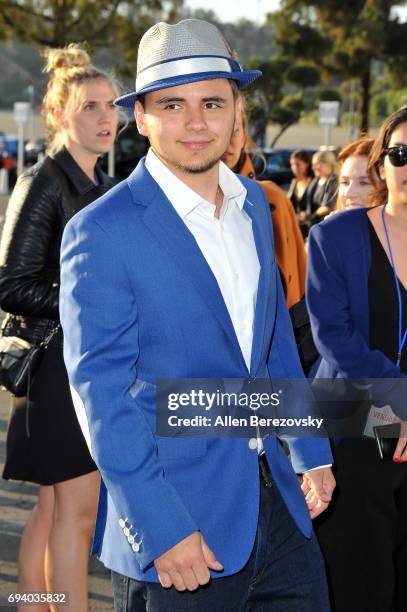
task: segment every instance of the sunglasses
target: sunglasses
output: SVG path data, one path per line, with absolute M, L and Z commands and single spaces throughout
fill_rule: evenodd
M 387 148 L 383 150 L 383 156 L 388 155 L 391 164 L 396 167 L 401 167 L 407 164 L 407 145 L 402 145 Z

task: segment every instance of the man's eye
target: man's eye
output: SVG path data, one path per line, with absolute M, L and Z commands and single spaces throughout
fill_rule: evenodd
M 210 110 L 218 108 L 220 108 L 220 104 L 213 102 L 208 102 L 205 104 L 205 108 Z
M 178 110 L 180 107 L 180 105 L 176 103 L 170 103 L 172 104 L 168 104 L 163 108 L 170 110 Z

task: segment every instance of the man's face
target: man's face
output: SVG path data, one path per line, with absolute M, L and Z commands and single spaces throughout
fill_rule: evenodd
M 136 101 L 135 114 L 137 126 L 140 133 L 148 138 L 152 148 L 159 158 L 178 176 L 204 173 L 214 167 L 228 148 L 235 123 L 240 117 L 240 100 L 235 101 L 230 83 L 225 79 L 212 79 L 164 89 L 146 94 L 144 106 Z

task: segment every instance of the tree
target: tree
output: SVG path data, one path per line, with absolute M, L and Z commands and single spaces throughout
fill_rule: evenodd
M 277 31 L 277 41 L 284 53 L 292 57 L 311 58 L 319 62 L 327 78 L 357 78 L 360 94 L 359 106 L 360 114 L 360 132 L 367 132 L 369 125 L 369 108 L 372 84 L 372 67 L 375 60 L 385 62 L 394 75 L 401 81 L 407 75 L 407 23 L 401 23 L 394 10 L 398 6 L 407 4 L 403 2 L 387 0 L 353 0 L 349 3 L 345 0 L 281 0 L 281 10 L 269 16 Z
M 156 17 L 170 14 L 182 4 L 182 0 L 164 1 L 154 0 L 0 0 L 0 32 L 16 38 L 23 42 L 33 43 L 50 47 L 62 47 L 69 43 L 86 41 L 93 47 L 108 45 L 121 38 L 127 40 L 123 33 L 127 26 L 133 27 L 136 22 L 148 26 L 156 21 Z M 133 30 L 133 48 L 137 48 L 138 41 Z
M 269 123 L 275 123 L 281 127 L 270 145 L 274 146 L 283 133 L 292 125 L 298 122 L 303 112 L 310 109 L 313 103 L 313 96 L 310 90 L 320 82 L 320 76 L 318 68 L 310 62 L 302 62 L 293 63 L 287 57 L 276 56 L 267 61 L 251 60 L 248 64 L 248 69 L 260 69 L 264 75 L 256 83 L 255 93 L 249 98 L 248 110 L 250 115 L 253 137 L 259 144 L 263 145 L 266 129 Z

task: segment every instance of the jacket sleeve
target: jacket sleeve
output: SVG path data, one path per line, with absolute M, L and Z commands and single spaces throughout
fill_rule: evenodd
M 378 382 L 375 391 L 378 401 L 389 398 L 394 391 L 396 403 L 393 409 L 404 419 L 407 415 L 407 407 L 400 396 L 397 402 L 397 391 L 394 379 L 404 378 L 398 367 L 379 350 L 372 350 L 363 336 L 354 325 L 351 315 L 346 274 L 342 260 L 343 254 L 333 236 L 327 231 L 328 227 L 323 223 L 313 227 L 309 235 L 308 250 L 307 301 L 315 344 L 322 357 L 344 378 L 357 380 L 364 379 L 390 379 L 387 385 L 385 381 Z
M 57 203 L 59 195 L 57 183 L 48 179 L 44 176 L 28 174 L 19 178 L 8 204 L 0 247 L 0 305 L 3 310 L 16 315 L 31 316 L 53 319 L 58 319 L 59 271 L 46 266 L 51 242 L 55 240 Z
M 151 425 L 132 390 L 137 382 L 137 363 L 140 350 L 137 302 L 132 288 L 126 259 L 120 248 L 120 241 L 97 222 L 79 213 L 66 227 L 63 237 L 61 252 L 61 321 L 64 332 L 64 355 L 79 421 L 90 444 L 92 454 L 119 515 L 127 518 L 143 535 L 142 546 L 135 556 L 142 570 L 147 569 L 157 557 L 193 532 L 198 528 L 175 489 L 166 477 L 157 454 L 157 444 Z M 155 392 L 150 402 L 155 403 Z

